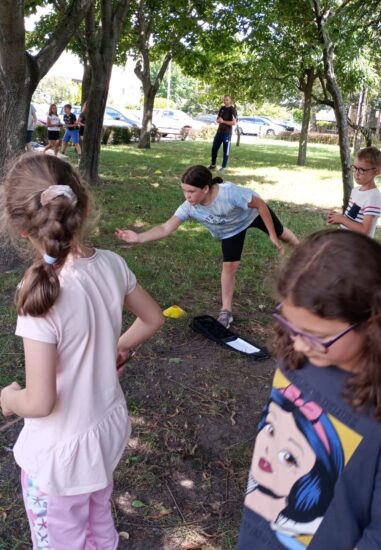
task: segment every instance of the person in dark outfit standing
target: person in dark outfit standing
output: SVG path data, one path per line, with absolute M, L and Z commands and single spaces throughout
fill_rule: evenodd
M 233 126 L 235 126 L 237 122 L 237 112 L 235 108 L 232 104 L 231 97 L 227 95 L 225 95 L 223 100 L 224 104 L 219 110 L 216 121 L 219 125 L 213 142 L 211 154 L 211 163 L 208 169 L 216 169 L 217 154 L 222 143 L 223 145 L 223 161 L 219 171 L 224 172 L 228 162 L 230 150 L 232 131 Z

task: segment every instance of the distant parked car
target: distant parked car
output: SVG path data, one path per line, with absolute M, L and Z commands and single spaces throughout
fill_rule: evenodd
M 270 121 L 263 117 L 252 116 L 252 117 L 247 116 L 243 116 L 238 118 L 237 127 L 237 132 L 243 135 L 247 134 L 258 135 L 265 135 L 269 136 L 273 135 L 277 135 L 283 132 L 287 131 L 285 126 L 280 125 Z
M 168 134 L 177 134 L 184 130 L 189 129 L 187 130 L 194 129 L 199 130 L 207 126 L 204 122 L 194 119 L 187 114 L 179 110 L 167 109 L 154 109 L 153 112 L 152 123 L 156 126 L 158 130 L 164 137 Z
M 216 122 L 217 114 L 202 114 L 204 115 L 199 115 L 195 117 L 195 120 L 197 120 L 209 125 L 214 125 L 218 124 Z
M 106 106 L 103 122 L 103 127 L 110 127 L 110 126 L 126 128 L 139 127 L 139 124 L 134 120 L 126 116 L 120 111 L 112 107 Z M 77 119 L 81 111 L 81 106 L 76 105 L 72 105 L 71 112 L 75 114 Z M 63 117 L 64 113 L 64 105 L 58 105 L 58 112 L 59 116 Z
M 243 116 L 238 118 L 236 131 L 242 135 L 260 135 L 261 124 L 256 117 Z
M 275 119 L 272 118 L 264 115 L 261 115 L 261 117 L 269 122 L 278 126 L 282 126 L 284 129 L 284 131 L 292 132 L 296 131 L 300 131 L 301 127 L 302 126 L 292 121 L 287 121 Z
M 140 120 L 131 112 L 129 112 L 112 107 L 106 106 L 105 114 L 104 119 L 111 121 L 119 121 L 124 122 L 128 124 L 133 127 L 140 127 L 141 125 Z

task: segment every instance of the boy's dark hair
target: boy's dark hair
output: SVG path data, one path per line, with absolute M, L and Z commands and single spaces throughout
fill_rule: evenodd
M 213 178 L 211 173 L 209 169 L 202 165 L 196 165 L 188 168 L 182 176 L 181 182 L 201 189 L 207 186 L 211 187 L 212 185 L 223 182 L 223 179 L 217 176 Z
M 2 198 L 5 222 L 9 231 L 16 237 L 23 236 L 28 238 L 35 250 L 35 260 L 25 274 L 16 296 L 16 304 L 17 312 L 22 315 L 43 316 L 48 312 L 59 295 L 60 287 L 57 271 L 64 263 L 76 239 L 81 239 L 84 225 L 89 209 L 89 193 L 86 185 L 69 163 L 48 155 L 31 153 L 20 156 L 8 172 L 2 190 Z M 41 193 L 52 185 L 64 185 L 70 187 L 76 198 L 75 204 L 64 195 L 58 196 L 45 205 L 41 205 Z M 56 259 L 54 265 L 47 264 L 42 257 L 44 253 Z
M 351 375 L 346 392 L 347 400 L 355 407 L 372 404 L 375 408 L 375 417 L 381 421 L 381 245 L 373 239 L 359 233 L 346 230 L 327 230 L 312 234 L 298 246 L 283 268 L 278 280 L 277 289 L 281 299 L 290 301 L 293 305 L 304 308 L 323 319 L 340 320 L 349 324 L 361 323 L 356 330 L 364 331 L 365 337 L 362 352 L 355 370 Z M 294 351 L 292 340 L 282 328 L 277 326 L 273 350 L 276 357 L 284 359 L 287 367 L 293 369 L 301 367 L 306 358 L 301 353 Z
M 65 104 L 64 106 L 64 110 L 65 108 L 69 108 L 71 111 L 72 105 L 70 104 Z
M 373 165 L 373 167 L 381 168 L 381 151 L 376 147 L 371 146 L 373 147 L 367 147 L 362 149 L 358 152 L 357 157 L 360 160 L 364 160 L 369 162 L 369 163 Z

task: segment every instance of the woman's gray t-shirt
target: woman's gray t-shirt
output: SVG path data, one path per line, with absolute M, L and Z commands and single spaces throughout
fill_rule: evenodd
M 178 207 L 174 215 L 184 222 L 191 217 L 196 220 L 206 227 L 215 238 L 220 240 L 229 238 L 248 228 L 259 214 L 257 208 L 249 208 L 248 205 L 253 196 L 260 197 L 257 193 L 250 189 L 241 187 L 227 181 L 226 183 L 218 184 L 219 190 L 218 194 L 212 202 L 206 206 L 200 204 L 192 205 L 186 201 Z

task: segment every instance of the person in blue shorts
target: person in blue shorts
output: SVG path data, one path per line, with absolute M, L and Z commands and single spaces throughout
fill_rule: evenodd
M 297 245 L 299 241 L 292 231 L 284 227 L 276 215 L 259 196 L 256 192 L 251 189 L 238 186 L 230 182 L 225 182 L 219 177 L 212 178 L 212 174 L 205 166 L 197 165 L 187 169 L 181 180 L 181 187 L 186 200 L 181 204 L 172 217 L 162 224 L 142 233 L 135 233 L 134 231 L 117 229 L 116 236 L 129 243 L 143 243 L 161 239 L 172 233 L 184 222 L 190 218 L 195 219 L 205 226 L 215 238 L 221 241 L 223 260 L 221 280 L 222 308 L 218 316 L 218 321 L 228 329 L 233 321 L 232 310 L 232 302 L 235 285 L 236 273 L 239 268 L 246 232 L 250 228 L 256 228 L 266 233 L 276 248 L 282 253 L 283 249 L 281 241 L 293 245 Z
M 75 114 L 71 112 L 71 105 L 67 103 L 64 107 L 64 114 L 63 119 L 66 130 L 63 139 L 62 154 L 65 154 L 66 149 L 69 142 L 71 140 L 77 152 L 80 161 L 81 149 L 80 143 L 79 130 L 77 120 Z

